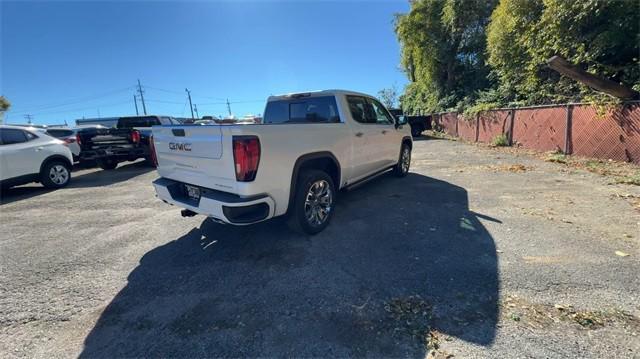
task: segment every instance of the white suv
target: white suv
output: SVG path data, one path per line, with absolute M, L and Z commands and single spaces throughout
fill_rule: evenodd
M 70 149 L 66 146 L 65 142 L 54 138 L 41 131 L 37 131 L 27 128 L 16 126 L 0 125 L 0 183 L 2 187 L 9 187 L 32 182 L 39 182 L 47 188 L 60 188 L 65 186 L 70 182 L 73 159 Z

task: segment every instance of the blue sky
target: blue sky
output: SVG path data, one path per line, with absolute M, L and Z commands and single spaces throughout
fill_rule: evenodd
M 12 109 L 4 116 L 7 123 L 25 122 L 24 114 L 32 114 L 35 123 L 72 123 L 75 118 L 135 114 L 133 99 L 137 78 L 141 79 L 149 113 L 190 117 L 184 89 L 189 87 L 200 116 L 226 114 L 226 105 L 219 103 L 229 99 L 235 115 L 241 116 L 247 113 L 262 113 L 266 97 L 273 94 L 319 89 L 342 88 L 376 94 L 378 90 L 395 85 L 401 91 L 407 80 L 399 68 L 399 47 L 393 31 L 393 14 L 408 11 L 410 5 L 404 0 L 385 1 L 221 2 L 1 2 L 1 92 L 12 102 Z

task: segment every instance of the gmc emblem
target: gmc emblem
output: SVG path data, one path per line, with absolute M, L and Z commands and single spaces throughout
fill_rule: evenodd
M 169 149 L 179 151 L 183 151 L 190 152 L 192 144 L 190 143 L 178 143 L 170 142 L 169 145 Z

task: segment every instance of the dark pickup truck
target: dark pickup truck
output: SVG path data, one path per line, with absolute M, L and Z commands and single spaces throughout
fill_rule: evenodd
M 420 137 L 423 131 L 432 129 L 432 120 L 431 115 L 405 115 L 401 109 L 390 109 L 389 111 L 397 118 L 403 117 L 410 126 L 412 137 Z
M 103 169 L 114 169 L 120 161 L 133 161 L 140 158 L 145 158 L 149 164 L 153 165 L 153 151 L 150 151 L 150 145 L 151 127 L 155 125 L 170 125 L 179 124 L 176 120 L 166 116 L 132 116 L 132 117 L 119 117 L 115 128 L 98 128 L 84 129 L 78 132 L 76 139 L 80 149 L 79 159 L 81 163 L 96 162 Z
M 411 128 L 411 132 L 413 137 L 417 137 L 421 136 L 423 131 L 432 129 L 431 116 L 429 115 L 426 116 L 422 115 L 404 115 L 404 117 L 409 124 Z

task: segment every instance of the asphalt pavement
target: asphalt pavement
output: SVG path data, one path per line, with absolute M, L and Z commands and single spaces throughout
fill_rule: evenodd
M 116 170 L 85 169 L 74 172 L 70 187 L 49 192 L 36 184 L 11 189 L 2 194 L 0 209 L 0 357 L 25 357 L 303 357 L 420 357 L 493 358 L 497 357 L 530 358 L 632 358 L 640 356 L 640 213 L 628 199 L 640 197 L 639 187 L 611 183 L 606 177 L 549 163 L 524 154 L 506 153 L 453 141 L 425 138 L 415 141 L 411 174 L 402 180 L 386 174 L 357 189 L 340 194 L 333 222 L 324 232 L 312 237 L 292 233 L 281 219 L 246 227 L 223 226 L 203 217 L 181 218 L 180 210 L 156 199 L 151 183 L 158 175 L 142 162 L 121 164 Z

